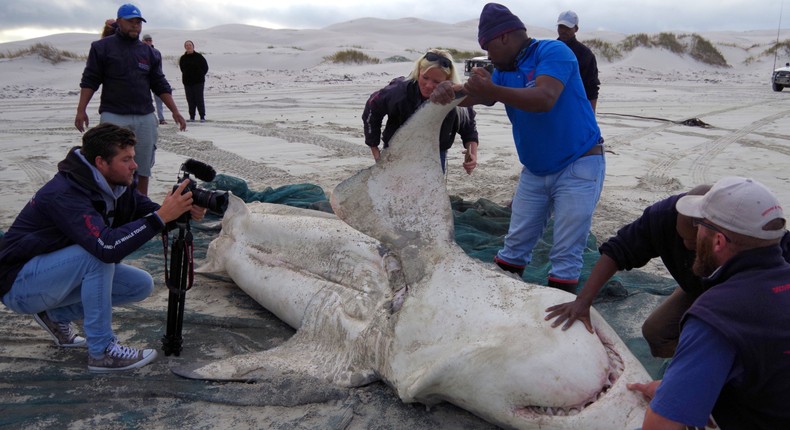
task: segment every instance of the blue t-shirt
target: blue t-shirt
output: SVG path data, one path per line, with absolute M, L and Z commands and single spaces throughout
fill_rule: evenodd
M 705 427 L 721 391 L 725 384 L 741 375 L 743 371 L 742 366 L 736 364 L 736 351 L 734 346 L 719 332 L 703 321 L 690 315 L 683 326 L 677 350 L 650 404 L 651 409 L 663 417 L 689 426 Z
M 506 105 L 506 110 L 513 127 L 513 135 L 520 162 L 532 173 L 539 176 L 544 176 L 559 172 L 580 157 L 601 140 L 601 134 L 593 111 L 584 89 L 575 55 L 563 42 L 555 40 L 544 40 L 538 41 L 533 39 L 531 43 L 520 56 L 516 71 L 505 71 L 495 70 L 492 80 L 495 84 L 511 88 L 535 88 L 537 77 L 543 75 L 550 76 L 562 82 L 564 88 L 552 109 L 547 112 L 528 112 Z

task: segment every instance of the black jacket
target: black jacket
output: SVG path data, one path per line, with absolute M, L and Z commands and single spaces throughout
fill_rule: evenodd
M 400 126 L 404 124 L 424 102 L 416 81 L 400 77 L 395 79 L 387 86 L 373 93 L 369 98 L 365 106 L 362 116 L 364 128 L 365 142 L 369 147 L 377 147 L 382 140 L 386 149 L 391 138 Z M 461 107 L 450 111 L 442 124 L 439 137 L 440 151 L 446 151 L 453 145 L 456 133 L 460 134 L 464 147 L 471 141 L 479 142 L 475 119 L 475 111 L 470 107 Z M 387 123 L 382 134 L 381 125 L 386 115 Z
M 597 100 L 598 98 L 600 83 L 598 76 L 597 60 L 595 56 L 589 48 L 577 40 L 575 36 L 571 39 L 564 42 L 574 53 L 579 64 L 580 75 L 585 89 L 586 95 L 588 100 Z
M 181 56 L 179 62 L 179 67 L 182 73 L 182 83 L 186 86 L 199 84 L 205 82 L 205 77 L 209 69 L 207 62 L 201 54 L 196 51 L 191 54 L 186 53 Z

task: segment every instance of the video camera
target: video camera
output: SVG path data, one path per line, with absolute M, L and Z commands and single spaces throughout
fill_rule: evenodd
M 211 211 L 221 214 L 223 214 L 227 208 L 229 200 L 227 190 L 222 192 L 205 190 L 198 187 L 196 183 L 189 174 L 193 174 L 196 178 L 206 182 L 212 182 L 217 175 L 213 167 L 209 165 L 193 159 L 188 159 L 181 165 L 177 182 L 172 189 L 174 190 L 186 179 L 190 180 L 183 193 L 191 191 L 193 198 L 193 203 L 198 206 L 206 208 Z M 186 216 L 190 215 L 187 211 Z

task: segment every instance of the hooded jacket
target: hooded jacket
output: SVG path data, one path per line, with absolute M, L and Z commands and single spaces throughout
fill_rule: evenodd
M 77 244 L 105 263 L 118 263 L 153 237 L 165 227 L 160 218 L 154 213 L 161 206 L 136 191 L 136 179 L 132 185 L 125 187 L 114 201 L 114 208 L 108 208 L 107 194 L 97 182 L 92 168 L 79 153 L 79 147 L 74 147 L 58 165 L 58 173 L 34 195 L 21 211 L 7 232 L 0 240 L 0 297 L 9 291 L 22 267 L 34 257 Z

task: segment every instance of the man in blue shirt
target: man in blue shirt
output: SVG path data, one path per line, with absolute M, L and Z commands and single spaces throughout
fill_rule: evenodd
M 720 429 L 790 429 L 790 337 L 790 263 L 785 261 L 779 244 L 787 229 L 782 208 L 775 196 L 763 185 L 751 178 L 725 177 L 717 182 L 705 196 L 685 196 L 678 200 L 676 207 L 679 213 L 694 219 L 697 226 L 696 257 L 693 266 L 694 273 L 701 277 L 705 292 L 694 302 L 681 321 L 682 329 L 676 353 L 662 380 L 646 384 L 629 384 L 629 388 L 639 391 L 652 398 L 644 422 L 644 429 L 684 429 L 688 426 L 705 427 L 711 414 Z
M 554 40 L 536 40 L 528 37 L 524 24 L 504 6 L 490 2 L 482 10 L 479 22 L 478 41 L 496 68 L 492 76 L 484 68 L 475 68 L 466 85 L 454 87 L 448 82 L 441 83 L 431 96 L 434 102 L 447 103 L 454 98 L 454 91 L 462 89 L 468 95 L 461 105 L 504 103 L 511 123 L 517 153 L 523 168 L 512 204 L 511 222 L 504 246 L 496 255 L 495 262 L 505 270 L 520 274 L 531 260 L 532 251 L 552 216 L 554 223 L 554 242 L 549 256 L 551 264 L 547 285 L 575 293 L 583 262 L 582 255 L 591 225 L 592 215 L 601 193 L 605 174 L 605 163 L 601 134 L 581 80 L 577 61 L 573 53 L 564 43 Z

